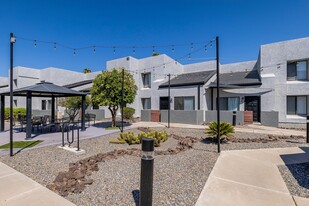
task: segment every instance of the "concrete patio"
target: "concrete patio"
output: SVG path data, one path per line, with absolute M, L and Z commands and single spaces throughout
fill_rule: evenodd
M 246 150 L 230 151 L 223 151 L 220 155 L 204 187 L 195 206 L 249 206 L 304 206 L 309 205 L 309 199 L 293 196 L 290 193 L 278 169 L 278 165 L 309 162 L 309 147 L 293 148 L 269 149 Z

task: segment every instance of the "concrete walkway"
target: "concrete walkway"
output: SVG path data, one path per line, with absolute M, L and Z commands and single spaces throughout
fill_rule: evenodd
M 293 148 L 267 149 L 250 150 L 228 151 L 223 151 L 220 155 L 204 187 L 196 204 L 196 206 L 254 206 L 309 206 L 309 199 L 292 196 L 289 191 L 278 169 L 278 165 L 308 162 L 309 160 L 309 147 Z
M 75 205 L 62 197 L 51 191 L 22 174 L 4 164 L 0 162 L 0 206 L 41 206 L 45 205 L 52 206 L 73 206 Z

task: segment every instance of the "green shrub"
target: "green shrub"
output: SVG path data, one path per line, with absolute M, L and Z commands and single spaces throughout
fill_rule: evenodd
M 18 112 L 20 112 L 21 116 L 26 116 L 26 109 L 24 108 L 13 108 L 13 116 L 16 120 L 18 116 Z M 10 108 L 5 108 L 4 116 L 5 114 L 5 119 L 9 119 L 10 117 Z
M 233 137 L 234 129 L 234 127 L 230 124 L 226 122 L 220 122 L 220 140 L 225 139 L 227 137 Z M 207 136 L 212 137 L 214 141 L 217 137 L 218 132 L 217 127 L 218 126 L 217 122 L 210 122 L 209 127 L 206 131 Z
M 166 141 L 168 138 L 166 131 L 159 132 L 151 129 L 150 131 L 146 133 L 144 132 L 139 133 L 136 137 L 133 132 L 127 132 L 121 133 L 119 138 L 117 139 L 120 141 L 124 141 L 128 143 L 129 145 L 134 144 L 140 144 L 143 138 L 154 138 L 154 145 L 155 147 L 159 147 L 161 143 Z
M 130 107 L 124 107 L 123 110 L 123 114 L 125 119 L 131 120 L 132 119 L 135 112 L 135 109 Z

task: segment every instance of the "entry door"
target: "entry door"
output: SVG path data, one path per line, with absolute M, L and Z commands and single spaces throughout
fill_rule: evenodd
M 260 96 L 246 96 L 245 99 L 245 110 L 248 111 L 252 111 L 253 113 L 253 121 L 258 122 L 260 122 Z
M 167 97 L 160 97 L 160 110 L 168 110 L 169 108 L 169 98 Z

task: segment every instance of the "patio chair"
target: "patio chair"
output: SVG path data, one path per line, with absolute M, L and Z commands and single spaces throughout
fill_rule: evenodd
M 37 130 L 38 132 L 40 128 L 40 127 L 42 124 L 42 117 L 38 116 L 36 116 L 32 118 L 32 130 L 33 132 L 36 126 Z

